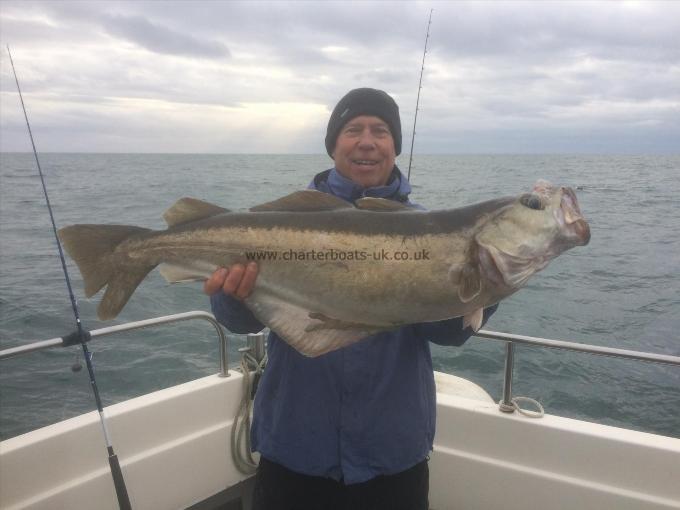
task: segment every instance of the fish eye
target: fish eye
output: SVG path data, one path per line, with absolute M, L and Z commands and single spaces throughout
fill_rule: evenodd
M 520 203 L 526 207 L 536 210 L 543 210 L 544 208 L 540 198 L 533 194 L 524 194 L 520 199 Z

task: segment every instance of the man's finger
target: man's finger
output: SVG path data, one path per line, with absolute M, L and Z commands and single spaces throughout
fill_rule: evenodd
M 245 267 L 241 264 L 236 264 L 230 267 L 227 275 L 222 286 L 222 290 L 227 294 L 234 295 L 237 290 L 245 272 Z
M 257 276 L 258 270 L 257 264 L 254 262 L 250 262 L 246 267 L 243 276 L 235 293 L 235 296 L 240 299 L 245 299 L 252 291 Z
M 209 279 L 204 282 L 204 293 L 208 295 L 213 295 L 221 289 L 224 284 L 225 279 L 228 273 L 228 270 L 224 268 L 219 268 L 211 275 Z

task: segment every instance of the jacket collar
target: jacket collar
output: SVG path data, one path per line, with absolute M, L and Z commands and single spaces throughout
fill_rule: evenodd
M 384 198 L 396 200 L 403 202 L 408 202 L 408 194 L 412 191 L 408 181 L 403 175 L 396 165 L 395 166 L 386 184 L 382 186 L 364 188 L 343 176 L 334 168 L 317 174 L 309 186 L 309 188 L 329 193 L 348 201 L 354 202 L 360 198 L 367 197 Z

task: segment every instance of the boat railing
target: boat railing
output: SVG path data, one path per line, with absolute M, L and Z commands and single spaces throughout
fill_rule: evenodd
M 162 325 L 197 319 L 206 321 L 213 325 L 218 337 L 219 353 L 220 377 L 229 377 L 228 362 L 227 338 L 223 329 L 212 314 L 202 311 L 192 311 L 132 322 L 86 331 L 86 341 L 96 338 L 124 332 L 150 328 Z M 65 347 L 80 344 L 80 339 L 77 333 L 73 333 L 67 336 L 38 341 L 11 348 L 0 350 L 0 360 L 6 359 L 29 353 L 56 347 Z
M 519 344 L 565 350 L 597 355 L 670 365 L 680 366 L 680 356 L 653 353 L 536 337 L 484 330 L 480 330 L 473 335 L 480 338 L 506 342 L 503 395 L 499 404 L 501 411 L 512 412 L 518 407 L 513 403 L 512 391 L 513 371 L 515 355 L 515 344 Z M 213 325 L 218 336 L 219 352 L 220 376 L 225 377 L 229 376 L 228 362 L 227 338 L 223 329 L 212 314 L 200 310 L 182 313 L 126 323 L 88 331 L 86 341 L 91 339 L 123 332 L 154 327 L 161 325 L 196 319 L 205 320 Z M 0 360 L 6 359 L 28 353 L 56 347 L 64 347 L 78 344 L 80 340 L 76 333 L 70 335 L 31 343 L 16 347 L 0 350 Z M 265 333 L 261 332 L 257 334 L 248 335 L 248 347 L 259 360 L 264 354 Z
M 680 356 L 653 353 L 600 346 L 588 344 L 506 333 L 484 330 L 480 330 L 475 333 L 476 337 L 506 342 L 505 353 L 503 395 L 499 405 L 500 410 L 506 412 L 513 412 L 518 406 L 513 402 L 512 391 L 513 370 L 515 355 L 515 344 L 522 344 L 534 347 L 544 347 L 604 356 L 680 366 Z

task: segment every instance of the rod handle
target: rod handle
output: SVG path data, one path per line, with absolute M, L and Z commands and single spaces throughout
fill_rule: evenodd
M 116 453 L 109 454 L 109 462 L 120 510 L 130 510 L 132 509 L 127 490 L 123 477 L 121 468 Z

